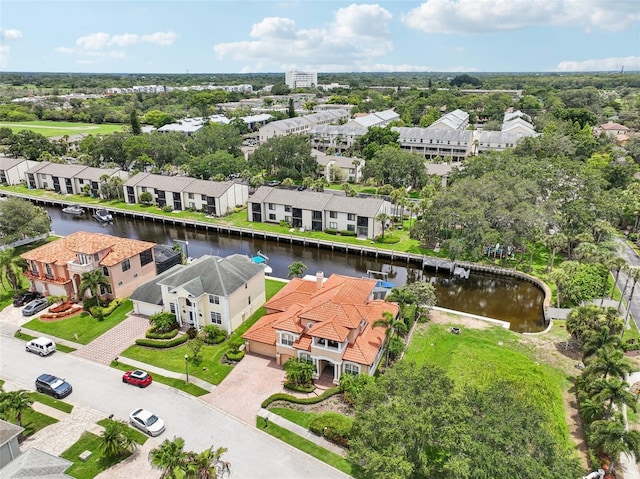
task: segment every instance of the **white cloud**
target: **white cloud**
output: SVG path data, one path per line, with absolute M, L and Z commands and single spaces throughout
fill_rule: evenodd
M 335 11 L 333 21 L 322 28 L 301 29 L 297 26 L 294 20 L 280 17 L 269 17 L 253 25 L 249 33 L 251 40 L 229 43 L 218 43 L 213 48 L 218 58 L 227 58 L 250 63 L 242 71 L 261 71 L 273 69 L 305 68 L 319 70 L 321 65 L 333 65 L 332 71 L 360 70 L 359 65 L 371 63 L 374 59 L 390 53 L 393 49 L 389 36 L 388 25 L 392 18 L 391 13 L 379 5 L 353 4 Z
M 79 37 L 76 41 L 76 45 L 83 49 L 90 50 L 97 50 L 108 46 L 110 39 L 110 35 L 106 33 L 102 32 L 98 32 L 85 36 Z
M 581 61 L 563 61 L 558 64 L 556 68 L 557 71 L 570 72 L 595 71 L 620 71 L 623 67 L 627 70 L 640 70 L 640 57 L 636 56 L 631 56 L 629 57 L 614 57 L 599 59 L 593 59 Z
M 22 35 L 21 31 L 14 29 L 0 29 L 0 38 L 1 38 L 8 41 L 20 39 Z
M 141 37 L 144 42 L 156 44 L 164 46 L 168 46 L 172 45 L 179 36 L 177 33 L 171 32 L 157 32 L 150 34 L 146 34 Z
M 8 67 L 10 50 L 10 42 L 20 39 L 22 35 L 21 31 L 14 29 L 0 29 L 0 39 L 4 42 L 0 46 L 0 68 L 4 69 Z
M 593 29 L 620 30 L 627 28 L 640 21 L 640 12 L 637 1 L 619 0 L 427 0 L 420 5 L 402 16 L 402 21 L 411 28 L 429 33 L 470 34 L 496 32 L 521 29 L 532 26 L 543 25 L 580 26 L 588 31 Z
M 116 45 L 122 47 L 139 43 L 140 39 L 139 35 L 126 33 L 126 34 L 112 36 L 109 42 L 109 45 Z

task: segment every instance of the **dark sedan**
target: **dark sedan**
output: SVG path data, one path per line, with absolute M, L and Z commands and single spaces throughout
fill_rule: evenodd
M 36 291 L 28 291 L 17 295 L 13 297 L 13 306 L 20 307 L 25 305 L 36 299 L 41 297 L 40 293 Z

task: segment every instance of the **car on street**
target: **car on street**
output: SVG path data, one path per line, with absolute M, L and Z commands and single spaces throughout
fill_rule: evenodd
M 41 393 L 47 394 L 59 399 L 67 397 L 73 390 L 71 385 L 63 379 L 50 374 L 42 374 L 36 379 L 35 384 L 36 390 Z
M 22 311 L 22 316 L 30 316 L 35 314 L 47 308 L 48 306 L 48 300 L 45 298 L 39 298 L 32 301 L 25 306 Z
M 18 307 L 23 306 L 27 304 L 36 299 L 41 297 L 41 293 L 34 291 L 27 291 L 17 295 L 13 297 L 13 306 Z
M 30 352 L 38 354 L 42 357 L 42 356 L 46 356 L 56 351 L 57 347 L 54 341 L 48 338 L 44 337 L 39 337 L 31 340 L 27 342 L 25 347 L 27 352 Z
M 157 436 L 163 433 L 165 429 L 165 425 L 164 421 L 146 409 L 140 408 L 133 411 L 129 416 L 130 424 L 151 436 Z
M 122 378 L 122 382 L 130 384 L 135 385 L 141 388 L 147 387 L 152 381 L 152 376 L 148 373 L 144 371 L 137 369 L 139 370 L 128 371 L 123 374 Z

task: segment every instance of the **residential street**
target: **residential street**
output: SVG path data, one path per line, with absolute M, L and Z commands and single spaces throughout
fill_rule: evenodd
M 636 253 L 626 242 L 627 241 L 618 240 L 618 242 L 621 246 L 620 252 L 620 256 L 626 260 L 630 266 L 636 267 L 640 267 L 640 259 Z M 630 312 L 639 330 L 640 330 L 640 285 L 637 285 L 630 306 Z M 622 292 L 626 284 L 627 286 L 626 296 L 627 299 L 631 291 L 631 282 L 627 283 L 627 275 L 621 270 L 618 280 L 618 286 Z
M 168 430 L 157 439 L 172 438 L 179 435 L 185 439 L 187 449 L 200 451 L 212 446 L 229 448 L 224 458 L 231 463 L 233 477 L 254 479 L 289 478 L 344 478 L 348 476 L 260 431 L 225 414 L 208 404 L 174 389 L 155 383 L 145 390 L 121 383 L 121 372 L 100 364 L 59 352 L 44 358 L 24 352 L 24 342 L 12 337 L 15 330 L 14 326 L 0 321 L 1 346 L 0 351 L 1 376 L 21 388 L 33 389 L 35 377 L 45 372 L 66 378 L 73 385 L 74 391 L 65 401 L 93 410 L 102 417 L 112 414 L 117 418 L 126 420 L 130 412 L 136 408 L 143 407 L 152 411 L 165 420 Z

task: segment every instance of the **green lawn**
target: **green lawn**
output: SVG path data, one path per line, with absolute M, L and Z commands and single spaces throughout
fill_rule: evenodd
M 116 308 L 114 312 L 102 321 L 99 321 L 85 312 L 78 315 L 52 322 L 46 322 L 36 318 L 23 325 L 25 328 L 41 332 L 46 335 L 64 339 L 82 344 L 87 344 L 121 322 L 126 318 L 128 313 L 132 310 L 133 306 L 131 300 L 126 300 L 122 305 Z
M 277 425 L 271 421 L 265 429 L 265 423 L 263 418 L 258 416 L 256 426 L 271 435 L 290 445 L 343 472 L 357 479 L 365 479 L 364 471 L 360 467 L 341 456 L 313 443 L 313 442 L 299 436 L 292 432 Z
M 405 360 L 414 361 L 419 365 L 429 362 L 445 369 L 461 390 L 471 387 L 476 387 L 481 390 L 497 379 L 507 380 L 518 385 L 524 390 L 531 405 L 547 413 L 548 425 L 558 438 L 569 445 L 568 427 L 566 421 L 562 395 L 570 386 L 569 379 L 560 371 L 537 360 L 532 351 L 521 340 L 521 336 L 511 331 L 496 327 L 481 330 L 477 329 L 462 328 L 462 333 L 458 335 L 450 333 L 447 326 L 433 324 L 418 330 L 414 335 L 405 356 Z
M 191 395 L 198 397 L 210 392 L 192 383 L 186 383 L 184 380 L 168 377 L 153 373 L 152 376 L 154 382 L 158 382 L 183 391 Z M 128 365 L 119 361 L 118 362 L 112 361 L 110 365 L 112 367 L 124 371 L 130 371 L 136 369 L 136 367 Z
M 269 411 L 282 417 L 292 422 L 308 429 L 312 421 L 319 416 L 323 414 L 321 413 L 300 411 L 292 409 L 286 408 L 275 407 L 269 409 Z
M 231 371 L 234 366 L 221 363 L 222 356 L 228 351 L 230 341 L 239 338 L 261 317 L 265 314 L 266 310 L 262 306 L 254 314 L 237 329 L 233 333 L 224 343 L 217 345 L 204 345 L 201 350 L 202 362 L 198 365 L 189 364 L 189 374 L 215 385 L 220 384 Z M 185 355 L 189 355 L 188 342 L 174 348 L 166 349 L 149 348 L 135 345 L 131 346 L 121 353 L 120 357 L 129 358 L 179 373 L 185 373 Z M 267 301 L 287 283 L 280 281 L 267 279 L 265 283 Z
M 59 456 L 73 462 L 73 465 L 65 472 L 69 475 L 78 479 L 90 479 L 129 456 L 129 454 L 120 458 L 106 457 L 101 453 L 99 447 L 100 441 L 100 437 L 92 433 L 85 431 L 78 441 Z M 79 455 L 86 450 L 92 451 L 92 456 L 85 462 L 79 461 Z
M 59 420 L 31 409 L 25 411 L 22 415 L 21 425 L 24 429 L 22 436 L 24 438 L 31 436 L 40 430 L 50 425 L 58 422 Z M 14 415 L 8 414 L 6 420 L 14 424 L 16 423 Z
M 31 396 L 34 400 L 38 402 L 59 410 L 66 413 L 71 413 L 73 409 L 73 405 L 63 401 L 59 400 L 47 395 L 37 392 L 32 392 Z
M 79 123 L 68 122 L 46 121 L 7 122 L 6 122 L 0 122 L 0 127 L 8 127 L 15 133 L 23 130 L 27 130 L 39 133 L 47 137 L 52 137 L 68 135 L 69 136 L 80 134 L 91 134 L 95 135 L 110 134 L 116 132 L 123 131 L 124 126 L 116 124 L 101 124 Z

